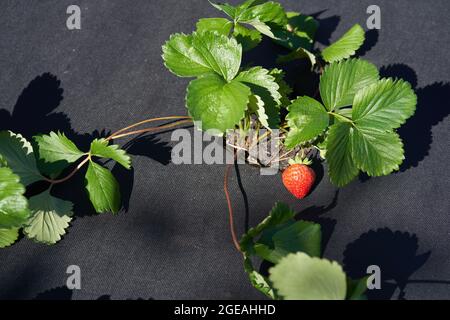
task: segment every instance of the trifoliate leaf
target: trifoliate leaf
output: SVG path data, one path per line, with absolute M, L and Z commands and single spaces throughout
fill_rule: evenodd
M 31 144 L 22 136 L 9 131 L 0 132 L 0 154 L 2 157 L 2 162 L 7 164 L 8 167 L 12 169 L 12 171 L 20 177 L 20 182 L 26 186 L 30 184 L 43 179 L 37 167 L 36 161 Z
M 370 176 L 380 176 L 387 175 L 399 169 L 399 165 L 403 162 L 404 158 L 403 144 L 396 132 L 382 132 L 368 128 L 364 128 L 357 126 L 356 128 L 352 128 L 350 132 L 352 155 L 354 161 L 358 168 L 365 172 Z
M 288 122 L 289 131 L 285 141 L 285 146 L 290 149 L 292 149 L 301 144 L 317 137 L 328 127 L 330 119 L 325 107 L 321 103 L 314 99 L 306 96 L 296 99 L 288 108 L 289 113 L 286 118 Z
M 73 205 L 71 202 L 62 200 L 52 196 L 48 190 L 29 199 L 29 204 L 32 215 L 24 229 L 24 232 L 28 238 L 49 245 L 54 244 L 61 240 L 61 236 L 65 234 L 71 220 Z
M 269 71 L 260 67 L 255 67 L 240 73 L 235 80 L 244 84 L 250 88 L 253 94 L 259 96 L 263 100 L 264 104 L 265 112 L 268 116 L 268 123 L 271 128 L 276 128 L 278 125 L 280 120 L 279 115 L 279 110 L 281 103 L 281 99 L 282 97 L 279 91 L 279 86 L 274 77 L 268 73 Z
M 320 225 L 312 222 L 302 221 L 292 221 L 275 228 L 269 228 L 264 231 L 259 241 L 254 246 L 255 253 L 260 257 L 275 264 L 279 262 L 282 258 L 291 253 L 303 252 L 311 256 L 321 256 L 321 229 Z
M 350 123 L 345 123 L 339 122 L 330 127 L 327 138 L 326 157 L 328 164 L 329 174 L 331 182 L 337 186 L 342 187 L 350 182 L 358 175 L 359 171 L 351 156 L 352 148 L 350 137 L 350 132 L 354 130 Z
M 316 58 L 314 54 L 303 48 L 299 48 L 286 55 L 282 55 L 278 56 L 276 62 L 280 64 L 289 62 L 300 59 L 305 59 L 305 58 L 309 60 L 311 65 L 312 70 L 316 63 Z
M 19 236 L 19 228 L 13 228 L 9 229 L 0 229 L 0 248 L 4 248 L 9 246 L 16 242 Z
M 222 76 L 225 80 L 230 81 L 235 77 L 239 70 L 242 53 L 242 48 L 234 38 L 230 38 L 216 32 L 203 32 L 201 33 L 195 32 L 191 35 L 177 34 L 171 36 L 170 40 L 163 46 L 163 57 L 166 67 L 178 76 L 187 77 L 194 77 L 204 75 L 208 73 L 214 72 Z
M 409 83 L 402 80 L 382 79 L 376 83 L 361 90 L 355 95 L 353 106 L 352 119 L 359 126 L 376 130 L 385 131 L 395 129 L 399 127 L 410 117 L 414 114 L 416 108 L 417 98 Z
M 44 135 L 36 136 L 35 139 L 39 149 L 39 157 L 46 162 L 51 163 L 61 161 L 67 161 L 68 163 L 72 163 L 76 161 L 85 154 L 77 148 L 75 144 L 62 133 L 51 132 L 49 135 Z
M 356 24 L 344 34 L 341 38 L 331 45 L 323 50 L 322 55 L 325 61 L 330 62 L 336 62 L 350 57 L 354 55 L 356 51 L 360 48 L 363 43 L 365 39 L 365 33 L 362 27 L 358 24 Z
M 197 28 L 197 32 L 200 33 L 210 31 L 215 31 L 219 33 L 220 34 L 227 36 L 230 34 L 231 30 L 233 27 L 233 22 L 225 18 L 203 18 L 198 21 L 196 26 Z
M 300 48 L 303 48 L 307 50 L 311 50 L 314 40 L 315 34 L 318 28 L 319 24 L 313 17 L 300 14 L 296 12 L 287 12 L 288 24 L 281 28 L 277 28 L 273 29 L 274 34 L 280 40 L 275 40 L 275 42 L 291 50 L 296 50 Z
M 91 147 L 90 151 L 91 155 L 103 158 L 111 159 L 115 161 L 120 164 L 127 169 L 131 169 L 131 159 L 124 150 L 120 149 L 119 145 L 109 145 L 109 142 L 105 139 L 96 139 L 91 143 Z
M 4 167 L 0 169 L 0 229 L 9 229 L 15 227 L 21 227 L 26 222 L 29 217 L 30 213 L 28 209 L 28 204 L 27 199 L 23 196 L 25 192 L 25 187 L 20 183 L 20 179 L 18 175 L 14 174 L 10 168 Z
M 233 35 L 236 39 L 238 43 L 242 44 L 243 51 L 248 51 L 256 47 L 262 40 L 262 36 L 260 32 L 256 30 L 249 29 L 245 27 L 238 23 L 237 22 L 234 28 Z
M 248 275 L 251 283 L 256 289 L 264 294 L 268 297 L 272 299 L 276 299 L 275 294 L 272 287 L 268 284 L 268 279 L 262 275 L 254 269 L 250 259 L 247 255 L 245 258 L 244 256 L 244 269 Z
M 120 210 L 121 201 L 120 190 L 118 182 L 109 170 L 94 162 L 90 161 L 86 175 L 86 187 L 90 200 L 94 207 L 97 213 L 102 213 L 109 212 L 116 213 Z
M 186 101 L 189 112 L 195 121 L 201 121 L 203 131 L 204 130 L 214 129 L 222 133 L 229 129 L 233 129 L 243 117 L 249 101 L 249 97 L 251 93 L 250 88 L 236 80 L 229 82 L 214 74 L 211 74 L 195 80 L 190 83 L 187 89 L 187 94 Z
M 210 1 L 209 1 L 212 6 L 219 10 L 223 12 L 231 18 L 235 20 L 236 8 L 226 3 L 222 4 L 217 4 Z
M 325 259 L 313 258 L 304 253 L 291 254 L 282 259 L 276 266 L 270 269 L 270 280 L 279 295 L 283 297 L 287 300 L 344 300 L 346 296 L 346 276 L 342 268 L 338 263 L 329 261 Z
M 263 126 L 269 130 L 271 130 L 271 129 L 268 122 L 269 118 L 267 114 L 266 113 L 264 106 L 264 102 L 259 96 L 255 95 L 251 95 L 249 100 L 248 109 L 251 113 L 256 114 L 259 121 Z
M 379 74 L 376 66 L 364 60 L 358 59 L 351 59 L 332 64 L 326 67 L 320 80 L 320 91 L 323 102 L 327 109 L 332 111 L 338 108 L 351 105 L 355 95 L 359 90 L 377 82 L 379 78 Z

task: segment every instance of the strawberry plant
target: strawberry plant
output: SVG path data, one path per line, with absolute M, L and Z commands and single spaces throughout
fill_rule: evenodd
M 314 18 L 295 12 L 286 12 L 279 3 L 256 0 L 248 0 L 238 6 L 210 3 L 226 17 L 200 19 L 193 34 L 173 34 L 162 47 L 164 64 L 175 76 L 193 78 L 186 90 L 187 116 L 171 116 L 145 120 L 126 127 L 102 139 L 93 139 L 88 150 L 81 150 L 61 132 L 41 134 L 28 141 L 18 133 L 7 131 L 0 133 L 0 247 L 7 247 L 16 241 L 21 230 L 29 239 L 51 245 L 61 240 L 72 218 L 73 203 L 52 195 L 53 185 L 67 182 L 85 166 L 85 189 L 94 209 L 99 213 L 117 213 L 121 207 L 119 184 L 105 164 L 105 160 L 114 161 L 130 170 L 131 158 L 114 142 L 119 139 L 199 122 L 198 128 L 214 135 L 224 137 L 226 145 L 245 152 L 247 163 L 268 166 L 276 160 L 284 168 L 283 183 L 299 200 L 309 194 L 316 176 L 307 165 L 314 161 L 326 161 L 331 182 L 338 187 L 346 186 L 362 172 L 374 177 L 387 175 L 397 170 L 404 159 L 403 143 L 396 131 L 415 111 L 417 98 L 409 83 L 400 79 L 380 78 L 377 67 L 368 61 L 354 57 L 366 37 L 360 25 L 353 26 L 339 40 L 322 50 L 314 47 L 314 36 L 319 24 Z M 339 264 L 321 258 L 321 233 L 319 225 L 305 221 L 296 221 L 294 212 L 283 204 L 277 203 L 267 219 L 244 235 L 240 242 L 234 230 L 232 206 L 227 188 L 228 164 L 224 186 L 229 209 L 231 231 L 234 244 L 244 257 L 244 268 L 254 286 L 269 297 L 280 299 L 358 299 L 363 297 L 365 286 L 364 279 L 355 281 L 347 278 Z M 320 74 L 316 96 L 297 96 L 284 78 L 283 63 L 296 59 L 306 59 L 311 66 L 310 72 Z M 277 67 L 268 69 L 258 66 L 242 66 L 242 55 L 249 50 L 256 50 L 263 37 L 267 37 L 290 52 L 277 58 Z M 265 140 L 275 142 L 280 157 L 254 155 L 251 150 Z M 255 258 L 274 264 L 266 276 L 258 272 L 252 267 Z M 40 181 L 47 184 L 46 190 L 36 195 L 25 197 L 26 188 Z M 137 127 L 158 121 L 176 121 L 159 126 L 141 129 Z M 257 139 L 250 139 L 251 132 L 256 132 Z

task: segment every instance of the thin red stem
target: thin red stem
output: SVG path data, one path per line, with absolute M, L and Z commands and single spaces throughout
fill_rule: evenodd
M 229 215 L 229 222 L 232 240 L 235 247 L 240 253 L 242 251 L 241 250 L 238 239 L 236 235 L 234 223 L 234 219 L 232 206 L 230 196 L 228 190 L 228 179 L 230 171 L 232 164 L 228 164 L 226 167 L 224 179 L 224 190 L 228 207 Z

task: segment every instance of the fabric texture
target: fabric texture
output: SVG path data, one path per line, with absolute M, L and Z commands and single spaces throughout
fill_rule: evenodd
M 450 49 L 450 3 L 445 0 L 425 1 L 379 0 L 382 21 L 381 30 L 367 32 L 368 40 L 358 55 L 378 65 L 382 74 L 411 81 L 418 95 L 418 108 L 415 116 L 399 131 L 405 142 L 406 161 L 399 172 L 383 178 L 361 178 L 339 191 L 329 183 L 325 167 L 317 166 L 320 182 L 308 199 L 297 201 L 284 189 L 280 176 L 261 176 L 258 170 L 245 165 L 239 166 L 239 180 L 235 171 L 229 182 L 239 233 L 261 221 L 276 201 L 285 201 L 305 218 L 321 223 L 324 233 L 325 257 L 339 261 L 351 277 L 365 276 L 367 265 L 380 265 L 382 273 L 382 290 L 370 292 L 370 298 L 450 299 L 450 241 L 448 151 L 450 86 L 448 56 Z M 133 170 L 129 172 L 119 167 L 114 168 L 124 193 L 125 207 L 116 217 L 109 214 L 95 215 L 84 192 L 82 174 L 55 189 L 55 193 L 75 203 L 76 218 L 61 242 L 53 246 L 46 246 L 22 239 L 12 247 L 0 251 L 0 299 L 61 298 L 70 299 L 263 299 L 262 295 L 251 287 L 243 270 L 242 259 L 232 245 L 228 225 L 226 204 L 222 186 L 224 170 L 223 165 L 174 165 L 170 163 L 170 133 L 141 138 L 127 149 L 133 156 Z M 2 0 L 0 15 L 0 129 L 13 129 L 29 137 L 35 133 L 61 130 L 85 148 L 91 136 L 98 136 L 147 118 L 170 115 L 185 115 L 185 90 L 189 80 L 176 77 L 163 66 L 160 48 L 172 33 L 193 31 L 197 19 L 205 17 L 222 17 L 221 13 L 202 0 L 75 1 L 81 7 L 81 30 L 69 31 L 66 27 L 66 9 L 73 1 L 44 1 Z M 337 39 L 356 22 L 365 27 L 370 1 L 288 0 L 280 2 L 288 9 L 315 15 L 321 24 L 318 34 L 318 48 Z M 282 49 L 266 39 L 260 48 L 245 55 L 244 62 L 254 61 L 256 65 L 271 66 Z M 81 269 L 82 288 L 73 292 L 63 288 L 67 280 L 66 268 L 77 264 Z M 298 78 L 303 63 L 289 65 L 288 80 L 296 80 L 296 92 L 309 92 L 315 83 Z

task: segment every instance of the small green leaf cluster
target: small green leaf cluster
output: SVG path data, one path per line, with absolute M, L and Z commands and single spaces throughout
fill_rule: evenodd
M 121 204 L 119 184 L 108 169 L 93 160 L 94 158 L 111 159 L 128 169 L 132 166 L 130 157 L 116 145 L 112 145 L 105 139 L 93 139 L 89 152 L 81 152 L 76 145 L 63 134 L 52 132 L 47 135 L 41 135 L 35 136 L 33 145 L 19 134 L 8 131 L 2 131 L 0 137 L 0 249 L 9 246 L 18 239 L 20 230 L 30 239 L 40 243 L 49 244 L 55 244 L 65 234 L 73 215 L 73 203 L 56 197 L 51 194 L 52 185 L 65 181 L 51 179 L 58 176 L 71 165 L 79 162 L 77 169 L 87 162 L 88 167 L 85 177 L 86 189 L 93 206 L 98 213 L 109 212 L 118 213 Z M 27 187 L 39 181 L 47 181 L 48 189 L 27 199 L 24 195 Z
M 278 3 L 250 0 L 238 6 L 223 4 L 212 4 L 229 17 L 200 19 L 195 32 L 190 35 L 174 34 L 163 47 L 163 57 L 166 67 L 175 74 L 182 77 L 197 77 L 187 86 L 186 105 L 189 113 L 195 121 L 201 122 L 203 130 L 213 130 L 220 135 L 231 129 L 247 129 L 250 118 L 256 118 L 259 128 L 279 128 L 286 133 L 283 143 L 286 149 L 291 150 L 306 146 L 316 148 L 327 161 L 331 181 L 340 188 L 349 183 L 362 171 L 371 176 L 387 175 L 398 169 L 404 158 L 403 144 L 396 131 L 415 111 L 417 99 L 409 83 L 402 80 L 380 79 L 376 66 L 364 60 L 351 58 L 365 41 L 365 31 L 358 25 L 353 26 L 340 39 L 321 51 L 313 50 L 314 36 L 319 23 L 313 18 L 294 12 L 286 12 Z M 242 49 L 254 48 L 260 41 L 263 34 L 279 44 L 291 50 L 290 54 L 278 58 L 279 64 L 295 59 L 308 58 L 313 68 L 320 65 L 319 97 L 302 96 L 290 101 L 292 90 L 284 80 L 282 69 L 267 70 L 261 67 L 241 68 Z
M 322 235 L 320 225 L 309 221 L 296 221 L 294 212 L 286 205 L 282 203 L 276 203 L 268 217 L 258 225 L 247 232 L 242 238 L 240 246 L 244 256 L 244 268 L 253 286 L 267 296 L 273 299 L 302 300 L 342 300 L 347 299 L 356 300 L 365 299 L 366 279 L 353 280 L 347 277 L 342 268 L 338 263 L 321 258 L 321 247 Z M 254 269 L 252 261 L 256 258 L 267 261 L 274 265 L 269 271 L 269 277 L 265 276 Z

